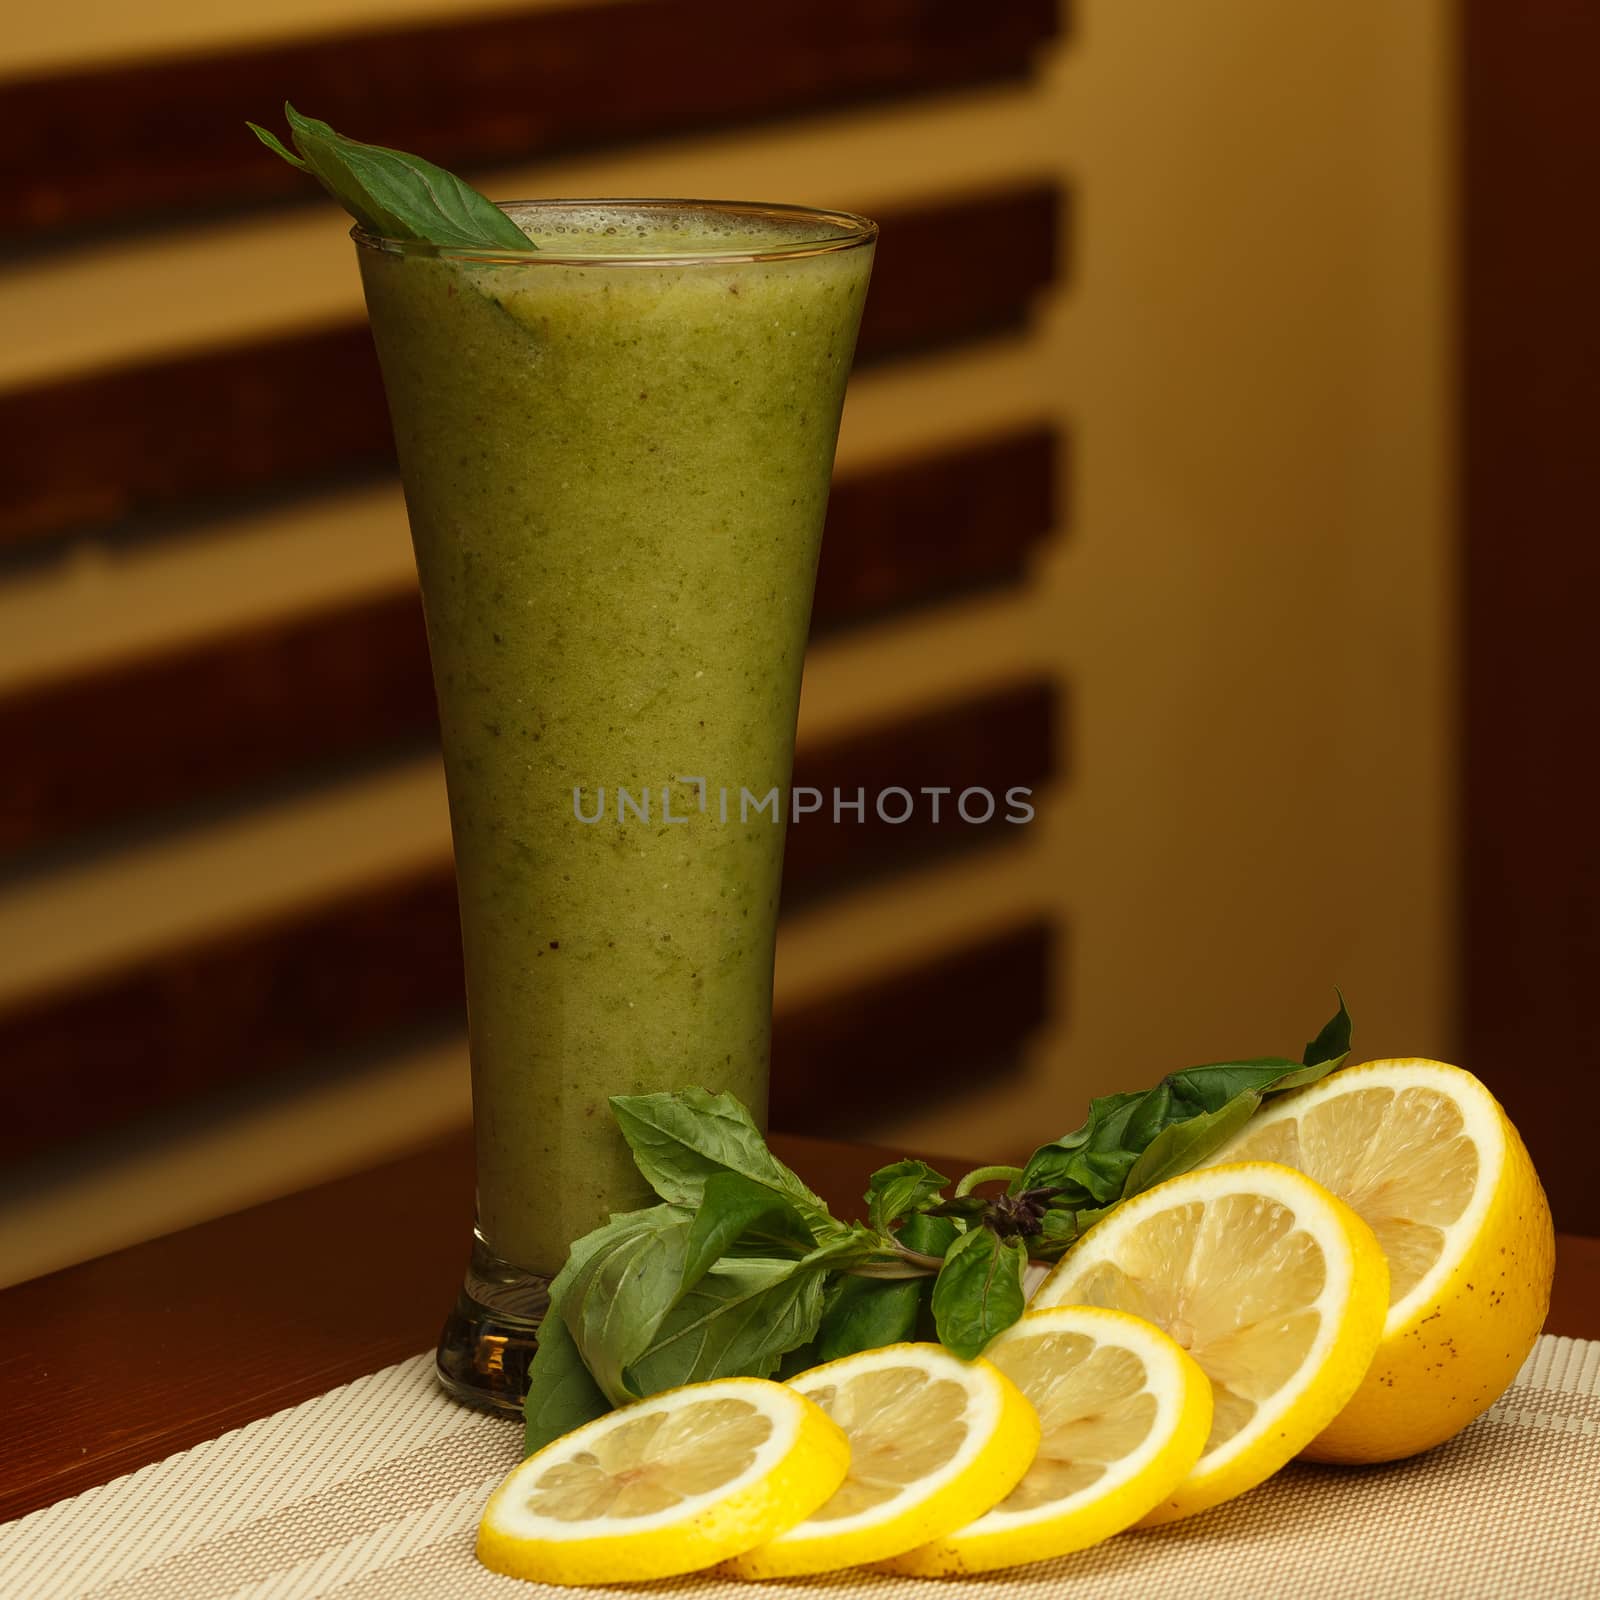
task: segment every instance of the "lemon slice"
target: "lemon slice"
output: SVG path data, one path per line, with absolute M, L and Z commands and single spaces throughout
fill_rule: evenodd
M 768 1540 L 827 1501 L 844 1479 L 850 1452 L 845 1436 L 821 1409 L 787 1386 L 754 1378 L 729 1378 L 670 1390 L 584 1425 L 523 1461 L 493 1493 L 480 1523 L 476 1551 L 483 1564 L 504 1575 L 562 1585 L 649 1580 L 698 1570 Z
M 1356 1392 L 1377 1347 L 1388 1302 L 1388 1277 L 1383 1253 L 1370 1228 L 1345 1204 L 1298 1172 L 1271 1163 L 1246 1163 L 1193 1171 L 1136 1196 L 1091 1229 L 1057 1266 L 1035 1296 L 1034 1305 L 1087 1304 L 1123 1309 L 1152 1321 L 1187 1349 L 1213 1382 L 1214 1410 L 1208 1442 L 1190 1474 L 1143 1521 L 1148 1525 L 1195 1514 L 1256 1486 L 1311 1442 Z
M 1057 1557 L 1099 1542 L 1138 1521 L 1173 1492 L 1194 1466 L 1209 1435 L 1213 1406 L 1210 1382 L 1195 1361 L 1153 1325 L 1117 1311 L 1083 1306 L 1031 1311 L 989 1345 L 985 1356 L 1018 1386 L 1040 1417 L 1042 1437 L 1034 1462 L 1015 1490 L 999 1505 L 957 1531 L 883 1564 L 908 1576 L 940 1576 L 981 1572 Z
M 1474 1076 L 1456 1067 L 1426 1060 L 1388 1060 L 1344 1070 L 1257 1116 L 1219 1160 L 1275 1160 L 1303 1171 L 1346 1201 L 1372 1227 L 1388 1257 L 1391 1289 L 1383 1338 L 1371 1369 L 1352 1401 L 1305 1452 L 1314 1459 L 1349 1462 L 1389 1461 L 1429 1448 L 1457 1432 L 1503 1393 L 1530 1350 L 1547 1313 L 1553 1269 L 1553 1231 L 1549 1207 L 1524 1144 L 1492 1095 Z
M 1038 1418 L 1013 1383 L 985 1359 L 966 1363 L 934 1344 L 899 1344 L 854 1354 L 792 1378 L 790 1386 L 827 1412 L 850 1439 L 851 1459 L 848 1475 L 831 1499 L 786 1531 L 725 1565 L 732 1576 L 756 1579 L 819 1573 L 886 1559 L 941 1536 L 981 1515 L 1012 1491 L 1030 1466 L 1040 1438 Z

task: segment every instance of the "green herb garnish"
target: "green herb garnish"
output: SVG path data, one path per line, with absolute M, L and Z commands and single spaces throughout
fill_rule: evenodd
M 445 170 L 411 154 L 349 139 L 319 120 L 303 117 L 287 102 L 284 107 L 294 149 L 287 148 L 275 134 L 253 122 L 247 124 L 265 146 L 294 166 L 312 174 L 361 226 L 379 237 L 428 242 L 439 246 L 530 251 L 536 248 L 510 217 L 480 192 Z
M 1300 1062 L 1273 1056 L 1197 1066 L 1170 1075 L 1148 1092 L 1116 1094 L 1092 1100 L 1088 1121 L 1071 1134 L 1039 1148 L 1010 1183 L 1008 1195 L 1047 1200 L 1037 1220 L 1041 1239 L 1033 1252 L 1044 1259 L 1056 1259 L 1105 1209 L 1193 1168 L 1227 1143 L 1249 1120 L 1265 1098 L 1314 1083 L 1344 1063 L 1350 1050 L 1351 1022 L 1341 994 L 1338 1012 L 1307 1046 Z
M 1023 1167 L 979 1167 L 955 1186 L 920 1160 L 902 1160 L 873 1173 L 867 1192 L 869 1223 L 843 1223 L 770 1149 L 738 1100 L 699 1089 L 612 1098 L 611 1106 L 638 1166 L 663 1203 L 617 1217 L 577 1242 L 553 1285 L 526 1402 L 526 1447 L 530 1452 L 611 1408 L 683 1383 L 731 1375 L 781 1376 L 860 1350 L 931 1334 L 962 1358 L 974 1358 L 1024 1311 L 1026 1265 L 1056 1259 L 1097 1219 L 1134 1194 L 1200 1164 L 1243 1127 L 1264 1099 L 1316 1081 L 1342 1066 L 1350 1050 L 1351 1023 L 1341 995 L 1338 1011 L 1296 1062 L 1280 1057 L 1216 1063 L 1171 1074 L 1149 1091 L 1096 1098 L 1083 1127 L 1036 1150 Z M 1005 1192 L 985 1198 L 974 1190 L 1003 1181 Z

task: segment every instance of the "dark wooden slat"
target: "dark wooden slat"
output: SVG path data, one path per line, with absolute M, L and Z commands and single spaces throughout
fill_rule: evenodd
M 0 747 L 9 751 L 0 773 L 0 858 L 63 841 L 110 822 L 138 820 L 171 808 L 221 798 L 257 782 L 438 735 L 419 597 L 410 589 L 41 684 L 0 697 Z
M 1070 209 L 1066 193 L 1053 182 L 1036 181 L 976 193 L 967 198 L 883 215 L 871 289 L 861 329 L 859 356 L 874 359 L 1021 324 L 1035 297 L 1061 274 Z
M 218 1089 L 270 1076 L 321 1052 L 375 1043 L 405 1030 L 454 1021 L 463 1013 L 461 958 L 452 872 L 443 861 L 408 877 L 206 938 L 0 1011 L 0 1067 L 8 1113 L 0 1122 L 0 1159 L 16 1159 Z M 872 739 L 855 738 L 801 750 L 795 781 L 829 791 L 874 782 L 882 770 L 898 783 L 1034 785 L 1049 777 L 1054 765 L 1052 688 L 1031 681 L 876 730 Z M 913 822 L 895 828 L 871 818 L 864 824 L 814 817 L 791 830 L 785 884 L 805 884 L 814 875 L 831 888 L 945 850 L 1018 835 L 1001 807 L 987 827 L 973 826 L 952 813 L 947 802 L 943 823 L 933 826 L 927 805 Z
M 392 463 L 391 435 L 371 338 L 364 323 L 352 322 L 0 392 L 0 479 L 8 488 L 0 513 L 0 548 L 25 544 L 80 526 L 209 504 L 220 498 Z M 864 360 L 978 334 L 1018 321 L 1056 273 L 1061 196 L 1050 183 L 1029 183 L 886 213 L 858 354 Z
M 902 1106 L 911 1086 L 920 1105 L 973 1088 L 975 1069 L 987 1069 L 983 1081 L 993 1083 L 996 1071 L 1015 1065 L 1019 1049 L 1051 1013 L 1054 932 L 1047 922 L 1035 922 L 878 981 L 873 987 L 825 998 L 784 1019 L 773 1042 L 771 1117 L 774 1127 L 820 1135 L 847 1135 Z
M 0 1291 L 0 1411 L 7 1419 L 7 1447 L 0 1455 L 0 1521 L 10 1519 L 429 1348 L 459 1285 L 472 1218 L 472 1151 L 464 1132 L 383 1165 Z M 778 1134 L 772 1146 L 842 1218 L 859 1217 L 867 1174 L 904 1153 Z M 968 1164 L 929 1154 L 939 1170 L 956 1175 Z M 347 1241 L 361 1239 L 361 1271 L 352 1274 Z
M 327 1051 L 360 1046 L 405 1029 L 464 1016 L 462 965 L 453 874 L 444 864 L 404 879 L 212 936 L 0 1013 L 0 1048 L 7 1115 L 0 1123 L 0 1161 L 18 1160 L 224 1089 L 268 1077 Z
M 205 505 L 229 495 L 268 489 L 337 471 L 394 465 L 388 420 L 370 335 L 354 323 L 98 372 L 0 393 L 0 476 L 11 486 L 0 512 L 0 551 L 81 526 L 110 524 L 131 515 Z
M 408 589 L 39 685 L 0 699 L 0 857 L 67 839 L 88 829 L 232 794 L 254 783 L 436 735 L 436 719 L 421 615 L 414 590 Z M 1054 524 L 1055 435 L 1038 426 L 847 476 L 834 489 L 815 609 L 818 627 L 842 626 L 888 608 L 934 600 L 957 589 L 1018 577 L 1031 548 Z
M 1600 63 L 1600 8 L 1567 0 L 1469 0 L 1464 9 L 1464 276 L 1462 460 L 1464 521 L 1463 977 L 1465 1062 L 1490 1083 L 1525 1136 L 1550 1195 L 1558 1228 L 1600 1234 L 1600 1187 L 1596 1187 L 1585 1106 L 1600 1070 L 1593 984 L 1600 965 L 1600 839 L 1593 798 L 1600 787 L 1600 682 L 1594 661 L 1595 595 L 1600 589 L 1600 296 L 1600 209 L 1600 123 L 1593 106 Z
M 0 140 L 14 175 L 0 191 L 0 231 L 20 237 L 114 222 L 143 222 L 175 211 L 232 206 L 306 192 L 305 180 L 257 146 L 242 125 L 246 118 L 277 125 L 284 97 L 362 138 L 420 152 L 448 166 L 478 166 L 896 94 L 923 93 L 1022 75 L 1057 28 L 1057 0 L 1006 0 L 998 6 L 974 7 L 966 0 L 633 0 L 601 7 L 582 5 L 335 36 L 250 50 L 217 52 L 39 77 L 0 87 Z
M 874 727 L 834 742 L 814 757 L 802 752 L 796 764 L 796 785 L 814 785 L 825 797 L 817 811 L 803 814 L 791 823 L 785 857 L 784 907 L 977 843 L 1019 837 L 1031 816 L 1006 799 L 1010 789 L 1032 789 L 1061 774 L 1056 735 L 1058 692 L 1054 682 L 1031 680 L 911 718 L 890 729 Z M 1027 795 L 1018 795 L 1018 805 L 1030 805 Z M 949 791 L 941 795 L 926 792 L 939 786 Z M 859 799 L 862 810 L 845 809 Z M 835 817 L 833 796 L 842 800 Z
M 980 587 L 1021 580 L 1033 549 L 1062 519 L 1057 495 L 1064 441 L 1054 427 L 1040 423 L 918 455 L 842 478 L 834 487 L 817 584 L 813 634 Z

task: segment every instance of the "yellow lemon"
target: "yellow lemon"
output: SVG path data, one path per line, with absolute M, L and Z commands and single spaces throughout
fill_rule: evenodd
M 1058 1264 L 1036 1294 L 1034 1305 L 1089 1304 L 1129 1311 L 1158 1325 L 1191 1354 L 1212 1381 L 1215 1408 L 1207 1444 L 1191 1472 L 1143 1521 L 1147 1525 L 1195 1514 L 1256 1486 L 1300 1451 L 1326 1427 L 1356 1392 L 1378 1345 L 1388 1301 L 1388 1275 L 1383 1253 L 1371 1230 L 1348 1206 L 1305 1176 L 1279 1164 L 1247 1163 L 1192 1171 L 1130 1199 L 1090 1230 Z
M 1031 1465 L 1039 1440 L 1039 1419 L 1013 1383 L 987 1360 L 964 1362 L 936 1344 L 895 1344 L 826 1363 L 789 1381 L 794 1389 L 827 1412 L 849 1438 L 852 1459 L 844 1482 L 825 1504 L 770 1541 L 728 1562 L 723 1570 L 740 1578 L 759 1579 L 818 1573 L 886 1559 L 941 1536 L 977 1518 L 1011 1492 Z
M 668 1391 L 583 1425 L 522 1462 L 491 1496 L 480 1525 L 476 1553 L 486 1567 L 514 1577 L 563 1585 L 650 1580 L 697 1570 L 767 1541 L 826 1502 L 844 1481 L 850 1450 L 842 1431 L 815 1405 L 787 1386 L 759 1379 L 731 1377 Z
M 1502 1394 L 1528 1353 L 1547 1314 L 1555 1253 L 1550 1210 L 1526 1148 L 1491 1093 L 1471 1074 L 1443 1063 L 1412 1059 L 1381 1061 L 1347 1069 L 1259 1114 L 1218 1160 L 1274 1160 L 1303 1171 L 1346 1201 L 1373 1229 L 1389 1260 L 1391 1304 L 1373 1367 L 1353 1399 L 1305 1453 L 1314 1459 L 1343 1462 L 1391 1461 L 1426 1449 L 1454 1435 Z
M 1092 1545 L 1134 1524 L 1167 1498 L 1192 1470 L 1208 1438 L 1213 1412 L 1211 1384 L 1195 1361 L 1152 1324 L 1120 1312 L 1099 1308 L 1067 1306 L 1029 1312 L 988 1346 L 986 1357 L 1012 1380 L 1040 1416 L 1041 1442 L 1031 1468 L 1007 1498 L 975 1521 L 883 1565 L 911 1577 L 974 1573 L 1054 1558 Z

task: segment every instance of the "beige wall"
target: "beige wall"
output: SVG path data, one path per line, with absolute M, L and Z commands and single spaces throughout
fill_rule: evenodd
M 955 1114 L 908 1115 L 891 1132 L 933 1147 L 1001 1149 L 1026 1130 L 1075 1126 L 1085 1094 L 1152 1082 L 1166 1069 L 1230 1054 L 1295 1050 L 1331 1008 L 1333 982 L 1349 995 L 1363 1056 L 1454 1052 L 1453 549 L 1450 524 L 1452 41 L 1445 4 L 1357 0 L 1289 6 L 1266 0 L 1176 6 L 1164 0 L 1102 0 L 1082 6 L 1082 29 L 1051 80 L 1050 115 L 1081 202 L 1079 274 L 1051 316 L 1045 342 L 1077 444 L 1072 523 L 1042 575 L 1034 616 L 1072 691 L 1075 774 L 1049 820 L 1048 868 L 1070 927 L 1064 1024 L 1041 1048 L 1028 1081 Z
M 832 902 L 784 929 L 779 991 L 793 998 L 1041 906 L 1063 919 L 1062 1016 L 1016 1077 L 954 1108 L 907 1108 L 882 1136 L 974 1156 L 1002 1153 L 1079 1121 L 1085 1097 L 1225 1052 L 1295 1049 L 1346 985 L 1365 1053 L 1450 1053 L 1451 776 L 1447 416 L 1449 43 L 1443 1 L 1340 0 L 1288 7 L 1271 0 L 1084 0 L 1075 36 L 1031 83 L 546 166 L 496 181 L 502 192 L 722 192 L 861 205 L 1055 170 L 1075 186 L 1079 218 L 1073 276 L 1029 334 L 865 374 L 852 392 L 840 454 L 850 463 L 1041 412 L 1065 418 L 1074 438 L 1070 521 L 1029 588 L 826 643 L 809 664 L 803 730 L 817 734 L 1040 664 L 1058 669 L 1068 688 L 1070 776 L 1021 847 Z M 238 919 L 282 896 L 328 892 L 436 850 L 446 834 L 438 782 L 425 762 L 349 781 L 0 889 L 0 997 Z M 447 1040 L 98 1149 L 30 1180 L 0 1206 L 0 1279 L 37 1270 L 284 1190 L 404 1147 L 466 1114 L 461 1048 Z M 396 581 L 409 558 L 393 494 L 365 490 L 243 516 L 228 534 L 127 551 L 84 550 L 0 586 L 0 684 Z M 340 227 L 325 206 L 69 250 L 0 268 L 0 322 L 19 334 L 0 355 L 0 383 L 346 313 L 359 294 Z M 170 2 L 117 50 L 253 36 L 255 7 Z M 111 46 L 91 9 L 37 16 L 33 64 Z

